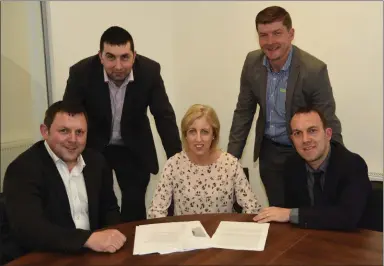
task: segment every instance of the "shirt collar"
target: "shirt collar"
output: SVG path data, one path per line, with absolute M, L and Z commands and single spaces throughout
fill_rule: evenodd
M 289 68 L 291 64 L 293 51 L 293 47 L 291 46 L 288 56 L 288 57 L 285 63 L 280 71 L 287 71 Z M 271 72 L 272 72 L 271 67 L 269 61 L 266 56 L 267 55 L 264 55 L 263 60 L 263 65 L 266 66 L 268 71 Z
M 127 82 L 127 84 L 130 82 L 134 81 L 134 78 L 133 69 L 132 69 L 128 76 L 126 78 L 123 83 Z M 104 80 L 107 84 L 109 82 L 109 78 L 105 70 L 105 68 L 103 68 Z
M 313 169 L 310 165 L 306 163 L 306 165 L 307 171 L 308 171 L 312 173 L 317 172 L 321 172 L 325 173 L 328 165 L 331 152 L 331 146 L 330 144 L 330 148 L 328 153 L 325 159 L 322 163 L 317 170 Z
M 44 144 L 50 156 L 53 160 L 55 164 L 59 162 L 64 163 L 66 166 L 66 163 L 61 160 L 51 149 L 48 144 L 47 141 L 44 141 Z M 85 166 L 86 165 L 81 153 L 77 159 L 77 166 L 81 169 L 83 169 Z

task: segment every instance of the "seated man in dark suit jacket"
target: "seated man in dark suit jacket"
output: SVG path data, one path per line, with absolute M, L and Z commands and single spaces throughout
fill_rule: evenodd
M 320 229 L 353 230 L 358 226 L 364 212 L 366 204 L 372 189 L 369 179 L 367 166 L 363 158 L 356 154 L 349 151 L 342 145 L 331 141 L 332 129 L 328 127 L 323 114 L 317 110 L 309 107 L 305 107 L 298 110 L 292 118 L 290 123 L 291 129 L 291 138 L 297 153 L 288 159 L 285 168 L 285 208 L 269 207 L 262 210 L 253 220 L 261 223 L 273 221 L 294 223 L 304 228 Z
M 47 109 L 44 122 L 39 128 L 45 141 L 39 141 L 26 151 L 17 157 L 8 167 L 4 179 L 5 208 L 12 235 L 24 253 L 31 251 L 59 251 L 70 252 L 81 251 L 83 247 L 100 252 L 114 252 L 121 248 L 126 240 L 126 236 L 114 229 L 95 231 L 106 226 L 120 223 L 120 214 L 113 188 L 112 170 L 108 167 L 103 156 L 99 153 L 85 148 L 87 133 L 87 116 L 82 106 L 71 105 L 61 102 L 56 102 Z

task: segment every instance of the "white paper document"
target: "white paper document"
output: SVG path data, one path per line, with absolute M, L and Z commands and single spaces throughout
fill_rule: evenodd
M 142 225 L 136 226 L 133 255 L 141 255 L 155 253 L 166 254 L 176 252 L 181 252 L 198 249 L 217 248 L 240 250 L 263 251 L 265 246 L 269 228 L 269 223 L 261 224 L 250 222 L 232 222 L 222 221 L 211 239 L 200 221 L 192 221 L 190 222 L 177 222 Z
M 200 221 L 192 221 L 190 222 L 177 222 L 154 224 L 136 226 L 133 255 L 139 255 L 155 253 L 165 254 L 175 252 L 180 252 L 189 250 L 211 248 L 211 241 L 210 237 L 205 230 Z
M 216 231 L 212 237 L 212 247 L 228 249 L 243 250 L 263 251 L 265 246 L 269 228 L 269 223 L 260 224 L 252 222 L 234 222 L 222 221 L 219 225 Z

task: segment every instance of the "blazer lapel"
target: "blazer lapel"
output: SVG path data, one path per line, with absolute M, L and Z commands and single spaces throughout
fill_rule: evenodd
M 127 85 L 125 94 L 124 99 L 121 121 L 121 124 L 125 124 L 126 120 L 135 115 L 135 113 L 131 111 L 133 106 L 135 106 L 135 102 L 133 101 L 137 100 L 137 97 L 140 97 L 140 80 L 145 80 L 145 79 L 144 75 L 142 78 L 141 74 L 142 74 L 140 70 L 140 54 L 139 56 L 137 53 L 135 62 L 132 69 L 134 77 L 134 80 L 129 82 Z
M 97 107 L 100 108 L 101 113 L 105 114 L 106 118 L 109 122 L 111 125 L 112 119 L 112 115 L 111 102 L 109 88 L 108 84 L 104 79 L 104 68 L 100 61 L 100 59 L 98 59 L 99 61 L 95 77 L 92 77 L 96 79 L 95 80 L 93 88 L 90 88 L 95 90 L 93 93 L 91 90 L 92 97 L 100 97 L 97 102 L 101 105 Z
M 138 75 L 137 76 L 135 71 L 134 74 L 134 81 L 129 82 L 127 85 L 125 94 L 124 99 L 122 114 L 122 124 L 124 124 L 125 119 L 131 115 L 134 115 L 134 113 L 130 111 L 134 105 L 134 101 L 136 93 L 139 89 L 138 83 L 137 79 Z
M 336 160 L 337 160 L 337 155 L 334 153 L 337 153 L 337 150 L 331 146 L 331 152 L 325 176 L 323 193 L 326 201 L 327 202 L 330 196 L 335 194 L 332 190 L 336 189 L 339 175 L 337 172 L 338 172 Z
M 258 84 L 259 87 L 255 89 L 260 91 L 259 92 L 260 101 L 259 103 L 262 114 L 266 114 L 266 99 L 267 79 L 267 70 L 265 66 L 264 66 L 262 62 L 264 54 L 262 53 L 260 57 L 254 65 L 252 70 L 252 74 L 254 77 L 254 84 Z M 257 91 L 256 94 L 257 96 Z
M 299 184 L 298 185 L 299 189 L 299 193 L 298 197 L 300 198 L 300 202 L 304 203 L 306 206 L 310 206 L 311 204 L 308 188 L 307 171 L 306 166 L 306 162 L 302 159 L 299 160 L 302 162 L 301 164 L 297 166 L 297 169 L 299 169 L 298 176 L 298 180 Z
M 286 121 L 290 121 L 291 115 L 292 117 L 292 100 L 297 80 L 299 76 L 300 70 L 299 57 L 297 48 L 293 45 L 293 52 L 291 66 L 290 72 L 287 84 L 286 103 Z
M 41 149 L 42 157 L 44 166 L 44 171 L 49 177 L 51 184 L 52 188 L 51 188 L 55 193 L 60 206 L 61 206 L 67 215 L 67 217 L 73 224 L 73 226 L 75 226 L 72 218 L 70 206 L 65 186 L 61 176 L 53 160 L 50 156 L 48 152 L 45 147 L 44 142 L 42 142 Z
M 92 182 L 92 169 L 89 165 L 87 155 L 86 157 L 83 153 L 83 158 L 86 165 L 83 169 L 83 175 L 86 188 L 87 195 L 88 201 L 88 211 L 90 227 L 91 230 L 95 230 L 98 226 L 97 209 L 98 204 L 97 191 L 93 184 L 96 182 Z

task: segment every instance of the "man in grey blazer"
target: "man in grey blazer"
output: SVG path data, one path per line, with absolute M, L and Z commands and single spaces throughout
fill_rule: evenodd
M 313 106 L 323 112 L 327 121 L 333 132 L 332 139 L 342 144 L 341 124 L 335 113 L 335 103 L 326 64 L 308 53 L 291 44 L 294 37 L 294 31 L 289 13 L 281 7 L 271 6 L 259 12 L 256 18 L 256 28 L 259 38 L 260 50 L 250 52 L 247 56 L 242 70 L 240 91 L 233 119 L 229 137 L 228 152 L 238 158 L 241 157 L 253 120 L 258 105 L 260 106 L 256 129 L 256 135 L 254 147 L 254 162 L 259 158 L 260 175 L 264 185 L 270 206 L 284 206 L 284 196 L 283 169 L 286 159 L 296 152 L 289 138 L 290 132 L 289 122 L 294 112 L 299 108 L 305 106 Z

